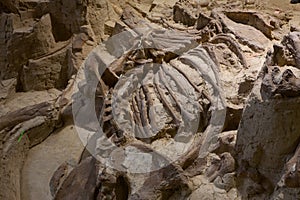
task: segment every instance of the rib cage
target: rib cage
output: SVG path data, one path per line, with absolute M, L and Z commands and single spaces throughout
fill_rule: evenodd
M 158 29 L 148 27 L 121 33 L 116 37 L 98 46 L 90 55 L 85 62 L 84 72 L 86 77 L 84 85 L 92 92 L 102 91 L 103 98 L 103 106 L 97 119 L 89 115 L 81 118 L 94 118 L 88 123 L 98 120 L 99 127 L 92 128 L 97 132 L 91 132 L 86 149 L 103 162 L 120 170 L 124 170 L 120 164 L 115 165 L 111 159 L 112 155 L 122 149 L 128 159 L 135 157 L 135 153 L 126 152 L 135 144 L 141 145 L 154 152 L 159 152 L 161 156 L 170 162 L 177 160 L 189 152 L 200 151 L 201 157 L 209 151 L 209 147 L 213 140 L 221 131 L 225 118 L 225 109 L 224 96 L 221 90 L 221 82 L 218 77 L 219 69 L 218 62 L 214 54 L 195 41 L 195 36 L 174 30 Z M 99 95 L 86 94 L 82 93 L 81 97 L 91 104 L 91 108 L 102 103 L 97 103 Z M 163 167 L 152 162 L 151 171 Z M 199 145 L 200 137 L 205 141 L 203 146 Z M 181 40 L 180 46 L 175 45 Z M 159 37 L 163 42 L 157 42 Z M 99 77 L 96 73 L 100 73 L 100 82 Z M 112 76 L 112 82 L 108 82 Z M 142 164 L 147 165 L 148 161 Z M 97 109 L 95 113 L 99 113 Z
M 122 77 L 115 87 L 113 97 L 113 117 L 116 121 L 118 127 L 122 127 L 126 133 L 139 139 L 151 139 L 162 136 L 163 133 L 175 136 L 173 132 L 177 130 L 182 137 L 191 135 L 193 131 L 197 133 L 198 127 L 192 127 L 194 123 L 201 125 L 200 132 L 207 126 L 206 121 L 199 121 L 199 113 L 203 112 L 202 116 L 206 115 L 207 107 L 200 102 L 201 93 L 201 85 L 204 82 L 194 83 L 186 78 L 190 75 L 184 75 L 174 67 L 164 62 L 162 65 L 152 64 L 140 66 L 136 69 Z M 201 80 L 199 73 L 197 79 Z M 203 107 L 206 107 L 205 111 Z
M 106 136 L 119 145 L 136 139 L 149 144 L 157 140 L 164 138 L 172 138 L 177 142 L 186 142 L 191 140 L 194 134 L 204 132 L 208 125 L 210 120 L 212 110 L 222 109 L 222 106 L 218 105 L 222 101 L 222 97 L 214 98 L 210 96 L 222 96 L 218 88 L 219 81 L 216 75 L 217 66 L 206 51 L 206 50 L 199 46 L 174 59 L 167 63 L 163 59 L 162 63 L 147 62 L 143 65 L 136 63 L 134 68 L 122 74 L 113 89 L 110 89 L 101 113 L 101 126 Z M 141 49 L 138 51 L 143 51 L 146 57 L 148 52 L 158 51 L 155 49 Z M 136 51 L 132 51 L 127 60 L 134 58 Z M 199 59 L 195 62 L 193 60 L 193 55 Z M 213 98 L 217 102 L 212 102 Z M 205 65 L 204 69 L 201 65 Z M 215 104 L 212 108 L 212 104 Z

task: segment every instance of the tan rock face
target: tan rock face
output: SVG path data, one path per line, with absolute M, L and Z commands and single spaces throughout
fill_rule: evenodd
M 267 12 L 260 11 L 265 2 L 221 0 L 212 1 L 200 0 L 189 1 L 185 0 L 138 0 L 130 1 L 108 0 L 53 0 L 49 1 L 31 0 L 2 0 L 0 4 L 0 178 L 0 199 L 131 199 L 298 199 L 299 187 L 299 148 L 300 48 L 300 34 L 297 27 L 290 28 L 293 32 L 288 33 L 288 14 L 273 8 Z M 85 147 L 83 151 L 72 127 L 70 121 L 74 122 L 78 134 Z M 75 160 L 71 163 L 68 154 Z
M 55 1 L 51 1 L 49 4 L 49 10 L 51 17 L 51 21 L 53 25 L 53 34 L 57 42 L 58 41 L 64 41 L 69 39 L 73 34 L 74 33 L 79 33 L 80 31 L 80 27 L 88 22 L 86 22 L 87 6 L 87 1 L 55 0 Z
M 53 88 L 53 87 L 62 89 L 66 85 L 66 80 L 62 80 L 59 84 L 57 79 L 65 79 L 65 74 L 68 67 L 57 66 L 52 68 L 55 73 L 49 76 L 49 67 L 48 73 L 36 76 L 29 71 L 34 68 L 42 68 L 36 70 L 41 71 L 45 71 L 45 63 L 49 64 L 54 62 L 54 65 L 61 65 L 68 66 L 69 64 L 57 55 L 53 55 L 52 58 L 46 58 L 49 60 L 37 61 L 42 63 L 37 64 L 31 61 L 29 65 L 34 66 L 27 66 L 29 59 L 40 60 L 50 56 L 63 48 L 61 41 L 69 41 L 74 34 L 84 33 L 88 35 L 88 39 L 99 41 L 105 37 L 104 30 L 104 23 L 109 20 L 114 21 L 120 16 L 114 12 L 113 6 L 110 2 L 102 1 L 81 2 L 60 0 L 55 1 L 26 1 L 22 2 L 22 10 L 19 16 L 11 14 L 1 13 L 1 26 L 0 45 L 1 49 L 0 54 L 1 55 L 0 62 L 3 67 L 0 68 L 1 79 L 16 78 L 24 65 L 32 69 L 24 69 L 29 77 L 34 75 L 38 86 L 24 86 L 24 90 L 39 90 Z M 20 90 L 22 90 L 22 84 L 28 83 L 19 83 Z M 48 83 L 44 80 L 49 78 L 51 81 Z M 89 30 L 85 29 L 89 26 Z M 65 48 L 65 52 L 68 50 Z
M 15 77 L 22 67 L 27 62 L 29 58 L 37 58 L 47 54 L 49 51 L 55 47 L 55 41 L 51 32 L 52 28 L 50 19 L 50 15 L 45 15 L 37 22 L 32 22 L 31 26 L 20 27 L 16 29 L 14 29 L 11 38 L 7 38 L 7 57 L 8 65 L 7 69 L 11 76 Z M 13 23 L 14 21 L 17 19 L 13 19 Z
M 1 24 L 0 29 L 1 27 L 0 42 L 1 48 L 0 52 L 1 56 L 0 61 L 2 67 L 0 68 L 1 80 L 6 79 L 10 78 L 9 77 L 7 74 L 8 61 L 7 56 L 7 48 L 8 50 L 7 42 L 8 38 L 10 38 L 12 34 L 13 30 L 12 21 L 12 16 L 7 14 L 1 14 L 1 18 L 0 20 Z
M 19 6 L 19 1 L 1 1 L 0 6 L 0 74 L 1 134 L 1 161 L 1 177 L 5 177 L 1 183 L 0 199 L 23 199 L 20 189 L 21 171 L 29 149 L 45 140 L 53 131 L 61 125 L 61 113 L 64 113 L 64 120 L 69 115 L 67 106 L 70 99 L 70 90 L 72 90 L 73 82 L 70 78 L 75 75 L 83 60 L 95 44 L 95 35 L 88 19 L 88 9 L 95 9 L 83 1 L 32 1 L 23 0 Z M 103 9 L 93 15 L 95 19 L 102 19 L 103 23 L 109 18 L 113 20 L 112 15 L 103 14 L 109 2 L 103 1 L 96 4 Z M 22 131 L 32 133 L 19 143 L 17 142 Z M 104 31 L 101 26 L 97 32 L 97 41 L 104 37 Z M 63 94 L 55 89 L 63 90 L 67 87 Z
M 299 75 L 299 71 L 296 67 L 289 66 L 281 67 L 275 66 L 277 59 L 276 55 L 270 54 L 267 59 L 253 90 L 248 99 L 243 114 L 237 137 L 237 141 L 236 148 L 241 169 L 241 173 L 258 183 L 262 184 L 263 187 L 260 193 L 268 192 L 270 186 L 274 188 L 280 180 L 284 182 L 279 185 L 293 187 L 297 184 L 297 168 L 296 159 L 294 156 L 287 164 L 286 161 L 297 148 L 300 136 L 298 123 L 299 109 L 299 87 L 298 83 Z M 261 178 L 254 180 L 253 175 L 247 173 L 252 170 L 256 171 L 256 176 Z M 261 182 L 263 178 L 269 182 L 269 186 Z M 292 55 L 299 50 L 295 47 Z M 283 171 L 285 173 L 281 179 Z M 296 35 L 295 32 L 290 35 Z M 295 155 L 298 154 L 296 150 Z
M 49 89 L 54 88 L 62 89 L 66 87 L 67 83 L 68 75 L 68 50 L 69 49 L 65 48 L 47 56 L 43 57 L 39 59 L 29 60 L 27 65 L 23 66 L 22 74 L 20 78 L 22 87 L 24 91 L 36 90 L 36 91 Z

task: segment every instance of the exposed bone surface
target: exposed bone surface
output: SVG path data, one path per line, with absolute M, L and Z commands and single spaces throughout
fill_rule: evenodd
M 274 0 L 259 1 L 251 0 L 125 0 L 1 0 L 0 6 L 0 199 L 25 200 L 63 200 L 67 199 L 96 200 L 104 199 L 127 200 L 186 199 L 190 200 L 207 199 L 300 199 L 300 124 L 300 4 L 290 4 L 286 1 Z

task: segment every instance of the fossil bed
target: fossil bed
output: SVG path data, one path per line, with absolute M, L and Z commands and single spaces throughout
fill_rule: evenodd
M 1 0 L 0 5 L 0 199 L 15 200 L 54 200 L 146 199 L 192 199 L 300 199 L 300 4 L 291 4 L 286 0 L 173 0 Z

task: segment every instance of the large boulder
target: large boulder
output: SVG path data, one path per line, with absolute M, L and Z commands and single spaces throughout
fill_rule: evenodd
M 299 143 L 300 135 L 299 131 L 300 127 L 299 123 L 300 107 L 300 82 L 299 75 L 300 71 L 296 67 L 285 65 L 280 67 L 276 65 L 276 57 L 273 53 L 269 53 L 263 68 L 247 101 L 239 128 L 237 137 L 236 150 L 238 154 L 237 158 L 239 162 L 240 174 L 240 179 L 242 183 L 242 192 L 246 192 L 249 199 L 252 195 L 271 194 L 276 187 L 292 187 L 290 183 L 297 179 L 297 176 L 282 176 L 283 173 L 287 174 L 293 170 L 296 161 L 296 156 L 288 162 L 286 161 L 295 151 Z M 281 180 L 284 183 L 278 184 Z M 250 186 L 254 184 L 258 187 Z

